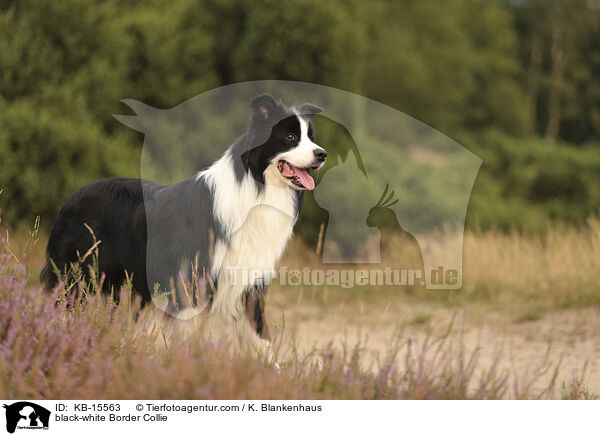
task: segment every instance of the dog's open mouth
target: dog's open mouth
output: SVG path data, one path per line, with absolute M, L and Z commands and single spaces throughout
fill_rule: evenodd
M 297 167 L 284 160 L 279 160 L 277 166 L 280 172 L 285 178 L 289 180 L 296 186 L 303 189 L 313 190 L 315 187 L 315 183 L 313 178 L 309 174 L 309 170 L 318 168 L 321 165 L 313 166 L 315 167 L 303 168 Z

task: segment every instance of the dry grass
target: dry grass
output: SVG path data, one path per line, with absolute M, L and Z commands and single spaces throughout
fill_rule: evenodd
M 405 295 L 453 306 L 462 305 L 468 302 L 486 303 L 493 310 L 509 312 L 518 311 L 523 320 L 538 318 L 546 310 L 594 306 L 600 304 L 600 280 L 598 276 L 600 269 L 600 220 L 594 217 L 581 227 L 554 225 L 541 235 L 529 235 L 516 232 L 507 234 L 499 231 L 469 231 L 465 233 L 463 253 L 463 286 L 460 290 L 448 291 L 431 291 L 418 286 L 406 286 L 401 288 L 371 287 L 344 289 L 310 287 L 297 290 L 303 294 L 319 292 L 325 296 L 337 293 L 359 297 L 367 295 L 369 299 L 375 299 L 378 295 L 384 298 L 400 292 Z M 322 265 L 314 252 L 310 250 L 299 240 L 295 240 L 280 263 L 290 268 L 357 268 L 351 265 Z M 403 259 L 403 265 L 412 265 L 417 262 L 396 248 L 396 252 L 382 254 L 383 259 Z M 387 265 L 398 268 L 393 262 L 384 262 L 364 268 L 380 268 Z M 393 241 L 387 245 L 394 249 Z
M 600 219 L 589 219 L 586 225 L 579 228 L 558 225 L 551 227 L 543 236 L 525 236 L 519 233 L 505 234 L 497 232 L 487 232 L 467 233 L 464 244 L 464 286 L 461 292 L 466 298 L 490 301 L 498 307 L 513 307 L 513 305 L 534 304 L 542 309 L 597 305 L 600 301 L 600 281 L 597 274 L 600 269 Z
M 371 356 L 364 342 L 348 342 L 300 348 L 285 332 L 284 323 L 275 322 L 274 329 L 280 334 L 276 344 L 281 370 L 236 348 L 227 338 L 206 336 L 202 319 L 193 329 L 168 321 L 151 308 L 139 310 L 127 287 L 121 304 L 115 305 L 102 297 L 89 295 L 84 302 L 55 305 L 60 289 L 53 298 L 41 292 L 36 278 L 43 260 L 44 237 L 40 242 L 36 231 L 13 239 L 5 230 L 0 233 L 0 396 L 16 398 L 359 398 L 595 398 L 578 377 L 563 383 L 556 360 L 539 363 L 544 373 L 534 371 L 527 377 L 514 377 L 502 354 L 482 359 L 477 348 L 467 347 L 457 337 L 428 330 L 437 319 L 435 306 L 422 306 L 434 300 L 442 308 L 484 303 L 485 311 L 515 312 L 516 326 L 538 321 L 548 309 L 595 306 L 600 300 L 600 289 L 594 273 L 600 269 L 600 220 L 590 220 L 585 228 L 553 227 L 543 237 L 495 232 L 467 232 L 464 242 L 464 288 L 459 291 L 432 292 L 417 287 L 344 289 L 323 286 L 273 287 L 270 298 L 275 310 L 279 302 L 299 314 L 306 307 L 318 307 L 324 324 L 330 313 L 351 300 L 361 314 L 377 312 L 381 323 L 394 305 L 413 305 L 405 324 L 412 329 L 431 331 L 416 338 L 397 328 L 377 357 Z M 281 264 L 290 267 L 322 267 L 316 254 L 297 240 L 292 244 Z M 393 260 L 394 252 L 384 255 Z
M 364 344 L 316 347 L 298 354 L 294 342 L 282 343 L 280 337 L 276 345 L 280 368 L 237 349 L 225 339 L 206 335 L 202 325 L 182 331 L 179 323 L 167 322 L 150 307 L 140 311 L 127 286 L 119 305 L 99 295 L 88 295 L 84 300 L 55 303 L 64 290 L 59 288 L 53 296 L 43 293 L 28 273 L 31 255 L 24 256 L 8 248 L 4 234 L 0 239 L 0 396 L 7 398 L 183 398 L 344 399 L 417 399 L 579 398 L 594 397 L 578 379 L 559 387 L 558 366 L 546 364 L 545 375 L 550 371 L 550 378 L 543 389 L 533 388 L 542 374 L 535 374 L 520 383 L 509 383 L 509 370 L 505 369 L 500 355 L 490 362 L 481 361 L 477 350 L 470 351 L 446 334 L 427 336 L 419 342 L 397 330 L 383 353 L 367 361 Z M 34 251 L 41 247 L 31 242 L 22 246 Z M 414 321 L 417 325 L 428 321 L 422 317 Z

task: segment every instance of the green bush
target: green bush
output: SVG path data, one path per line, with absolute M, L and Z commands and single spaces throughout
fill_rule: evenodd
M 364 28 L 358 16 L 359 8 L 357 1 L 335 1 L 305 0 L 286 3 L 283 8 L 278 0 L 262 0 L 246 4 L 244 8 L 246 15 L 244 33 L 236 45 L 240 44 L 233 52 L 234 81 L 271 79 L 288 80 L 297 80 L 327 85 L 356 92 L 360 90 L 363 77 L 363 64 L 362 60 L 366 42 Z
M 5 189 L 2 195 L 3 218 L 13 225 L 24 219 L 31 223 L 37 214 L 46 219 L 43 223 L 47 228 L 62 204 L 77 188 L 98 178 L 116 174 L 135 176 L 138 170 L 132 163 L 136 161 L 134 151 L 124 136 L 107 135 L 98 123 L 85 112 L 71 112 L 64 114 L 58 110 L 42 107 L 28 100 L 21 100 L 9 105 L 0 105 L 0 187 Z
M 204 91 L 218 86 L 213 50 L 213 42 L 220 34 L 212 34 L 208 28 L 204 5 L 200 4 L 195 0 L 152 0 L 141 7 L 122 9 L 115 26 L 122 42 L 124 78 L 126 84 L 119 98 L 131 98 L 159 108 L 170 108 Z
M 468 223 L 480 225 L 485 228 L 494 227 L 506 230 L 513 228 L 527 229 L 537 231 L 545 228 L 549 220 L 557 220 L 576 223 L 600 212 L 600 157 L 597 146 L 593 144 L 576 147 L 562 143 L 556 143 L 539 139 L 516 139 L 496 134 L 488 135 L 475 146 L 469 147 L 484 160 L 473 190 L 468 217 Z
M 27 96 L 37 107 L 44 106 L 56 108 L 65 112 L 72 110 L 89 112 L 90 116 L 108 126 L 111 112 L 118 108 L 118 101 L 125 93 L 126 64 L 123 54 L 124 38 L 117 31 L 114 21 L 117 15 L 114 2 L 98 2 L 92 7 L 85 3 L 75 0 L 59 1 L 41 0 L 35 2 L 35 7 L 24 2 L 14 2 L 13 6 L 0 14 L 0 96 L 9 103 Z

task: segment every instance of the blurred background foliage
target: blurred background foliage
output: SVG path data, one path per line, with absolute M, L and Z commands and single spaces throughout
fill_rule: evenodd
M 170 108 L 208 89 L 240 81 L 270 79 L 305 81 L 335 87 L 373 98 L 421 120 L 465 146 L 485 161 L 475 184 L 468 215 L 468 225 L 541 231 L 550 220 L 579 223 L 600 209 L 600 2 L 596 0 L 474 0 L 420 1 L 298 0 L 293 2 L 222 0 L 97 0 L 89 3 L 78 0 L 0 0 L 0 184 L 4 219 L 14 226 L 42 217 L 42 225 L 48 228 L 63 201 L 84 183 L 110 175 L 138 176 L 143 137 L 112 119 L 111 113 L 131 113 L 118 100 L 128 97 L 159 108 Z M 322 136 L 332 148 L 338 136 L 326 122 Z M 321 213 L 308 211 L 307 217 L 323 218 Z

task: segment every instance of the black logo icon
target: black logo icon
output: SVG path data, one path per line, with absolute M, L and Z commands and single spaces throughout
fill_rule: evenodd
M 17 427 L 20 429 L 48 429 L 50 416 L 51 412 L 43 407 L 31 402 L 22 401 L 7 405 L 2 405 L 6 410 L 6 428 L 9 433 L 14 433 Z

